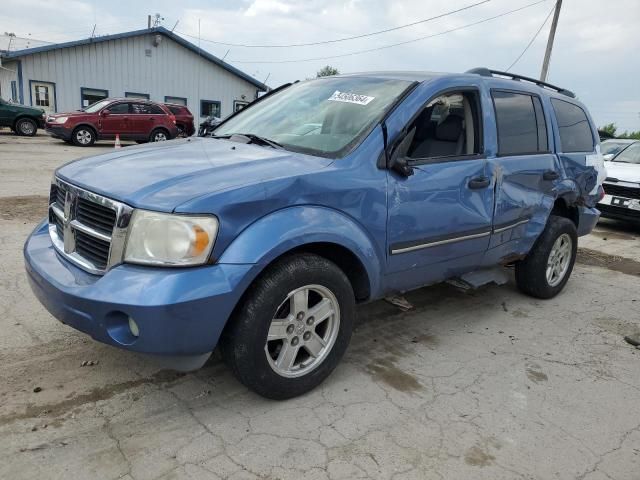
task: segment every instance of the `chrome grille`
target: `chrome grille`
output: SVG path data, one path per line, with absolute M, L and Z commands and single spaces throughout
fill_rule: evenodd
M 85 225 L 107 234 L 111 234 L 116 222 L 116 211 L 93 202 L 79 197 L 77 207 L 77 220 Z
M 77 265 L 91 273 L 100 274 L 122 261 L 122 256 L 128 223 L 132 211 L 131 207 L 64 182 L 56 178 L 51 186 L 49 216 L 49 232 L 54 246 L 58 252 Z

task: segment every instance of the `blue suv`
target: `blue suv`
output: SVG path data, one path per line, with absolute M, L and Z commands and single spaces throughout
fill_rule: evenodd
M 102 342 L 137 352 L 160 355 L 174 369 L 193 369 L 203 365 L 216 345 L 239 380 L 263 396 L 282 399 L 300 395 L 321 383 L 337 365 L 349 343 L 357 304 L 449 279 L 491 278 L 499 266 L 515 266 L 515 281 L 520 291 L 538 298 L 551 298 L 564 288 L 574 265 L 578 236 L 589 233 L 600 216 L 595 206 L 603 194 L 601 184 L 605 176 L 597 131 L 585 107 L 569 91 L 528 78 L 480 68 L 461 74 L 398 72 L 343 75 L 284 85 L 222 122 L 210 138 L 192 138 L 123 149 L 66 164 L 56 171 L 50 193 L 49 216 L 31 233 L 24 248 L 26 268 L 34 294 L 56 318 Z

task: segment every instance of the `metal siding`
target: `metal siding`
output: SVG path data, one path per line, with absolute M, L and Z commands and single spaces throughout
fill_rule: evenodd
M 232 113 L 234 100 L 242 100 L 241 96 L 245 95 L 245 102 L 255 99 L 256 86 L 202 57 L 165 36 L 161 36 L 161 42 L 156 48 L 152 45 L 154 34 L 36 53 L 23 57 L 23 79 L 26 104 L 30 104 L 29 79 L 55 83 L 58 112 L 71 111 L 80 108 L 80 87 L 106 89 L 112 97 L 123 97 L 125 91 L 149 93 L 151 100 L 163 102 L 165 96 L 185 97 L 198 123 L 199 119 L 200 100 L 220 100 L 223 117 Z M 10 90 L 10 80 L 6 80 L 4 70 L 1 76 L 3 93 Z M 145 51 L 149 47 L 152 51 L 152 56 L 147 58 Z
M 11 81 L 16 81 L 16 92 L 18 95 L 18 90 L 19 88 L 17 84 L 18 77 L 17 73 L 18 67 L 18 63 L 14 61 L 9 61 L 3 60 L 2 65 L 3 68 L 0 68 L 0 88 L 1 94 L 3 99 L 7 100 L 7 101 L 11 99 Z

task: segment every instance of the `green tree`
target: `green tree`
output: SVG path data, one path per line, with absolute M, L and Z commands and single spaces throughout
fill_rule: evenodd
M 608 134 L 612 137 L 616 137 L 616 133 L 617 129 L 615 123 L 609 123 L 599 128 L 599 130 L 600 130 Z
M 339 73 L 338 69 L 334 67 L 327 65 L 326 66 L 319 70 L 316 75 L 317 78 L 323 77 L 330 76 L 338 75 Z

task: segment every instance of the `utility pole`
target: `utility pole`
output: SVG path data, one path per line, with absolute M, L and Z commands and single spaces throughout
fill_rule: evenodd
M 540 78 L 541 81 L 546 81 L 548 72 L 549 64 L 551 56 L 555 35 L 560 11 L 562 4 L 562 0 L 557 0 L 556 3 L 555 10 L 549 35 L 542 68 Z

